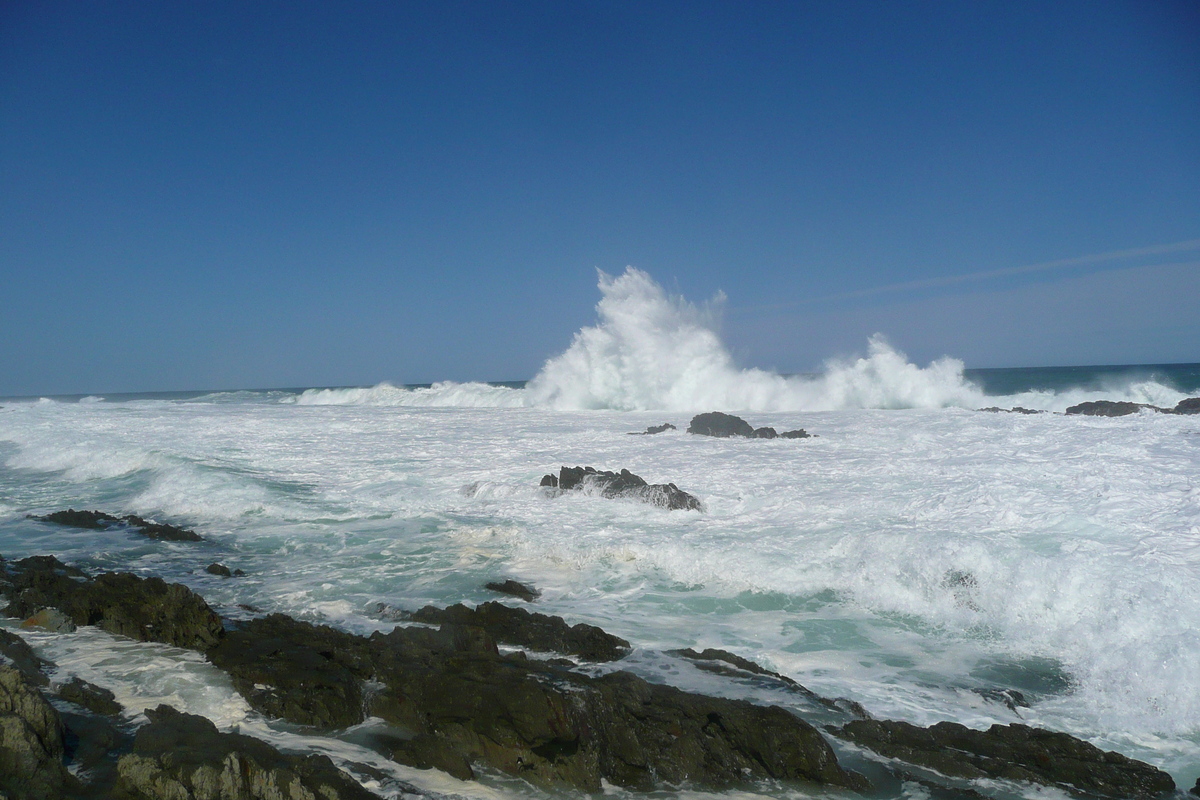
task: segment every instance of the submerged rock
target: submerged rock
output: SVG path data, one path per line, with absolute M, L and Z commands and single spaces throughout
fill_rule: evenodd
M 1004 409 L 997 406 L 977 409 L 982 412 L 1001 413 L 1014 413 L 1026 415 L 1041 414 L 1046 412 L 1039 410 L 1034 410 L 1019 406 L 1016 406 L 1009 409 Z
M 153 522 L 135 515 L 117 517 L 103 512 L 69 509 L 42 516 L 29 515 L 31 519 L 72 527 L 103 530 L 115 527 L 126 527 L 152 539 L 171 541 L 202 541 L 203 537 L 191 530 L 172 525 Z
M 288 756 L 263 741 L 235 733 L 220 733 L 212 722 L 203 717 L 182 713 L 169 706 L 161 705 L 156 709 L 145 711 L 151 723 L 138 730 L 132 752 L 122 756 L 118 763 L 117 791 L 132 800 L 183 800 L 187 798 L 210 798 L 218 800 L 378 800 L 378 796 L 367 790 L 322 755 Z
M 55 608 L 77 625 L 95 625 L 108 632 L 142 641 L 154 641 L 194 649 L 205 649 L 216 644 L 223 634 L 221 620 L 200 596 L 181 584 L 169 584 L 157 577 L 141 578 L 130 573 L 106 573 L 90 579 L 82 570 L 66 565 L 51 556 L 37 556 L 13 562 L 0 562 L 0 594 L 10 602 L 3 613 L 16 618 L 27 618 L 45 608 Z
M 460 603 L 441 610 L 429 605 L 407 616 L 412 621 L 436 625 L 460 625 L 481 628 L 496 641 L 537 651 L 562 653 L 597 662 L 613 661 L 622 658 L 629 652 L 630 642 L 607 633 L 598 627 L 581 623 L 571 626 L 560 617 L 531 612 L 524 609 L 510 607 L 498 602 L 487 602 L 472 610 Z
M 540 486 L 556 487 L 559 491 L 586 490 L 596 491 L 603 497 L 611 499 L 616 498 L 634 499 L 671 510 L 703 510 L 699 500 L 692 495 L 680 489 L 674 484 L 649 484 L 639 476 L 623 468 L 619 473 L 610 471 L 599 471 L 592 467 L 570 467 L 562 466 L 558 476 L 547 475 L 542 478 Z
M 541 592 L 533 588 L 520 583 L 514 580 L 509 579 L 502 582 L 490 582 L 485 585 L 485 588 L 492 591 L 517 597 L 528 602 L 534 602 L 541 594 Z
M 928 728 L 892 721 L 855 721 L 831 732 L 887 757 L 934 770 L 946 776 L 969 779 L 986 778 L 1019 781 L 1055 787 L 1068 792 L 1118 798 L 1152 798 L 1175 790 L 1175 785 L 1170 776 L 1154 767 L 1113 752 L 1107 752 L 1069 735 L 1016 724 L 1006 726 L 994 725 L 986 731 L 974 730 L 956 723 L 942 722 Z
M 63 765 L 65 753 L 62 721 L 58 713 L 19 669 L 0 663 L 0 795 L 16 800 L 40 800 L 64 796 L 66 788 L 75 782 Z
M 670 423 L 664 423 L 660 425 L 647 427 L 646 431 L 638 432 L 630 432 L 630 435 L 653 435 L 664 432 L 668 430 L 677 430 L 676 426 Z

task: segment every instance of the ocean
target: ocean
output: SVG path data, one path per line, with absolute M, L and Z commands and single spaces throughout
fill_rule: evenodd
M 188 585 L 233 620 L 275 610 L 362 634 L 392 627 L 370 612 L 378 602 L 401 609 L 498 599 L 483 583 L 512 577 L 542 590 L 533 610 L 599 626 L 632 642 L 633 654 L 609 667 L 697 691 L 802 709 L 779 686 L 706 674 L 666 651 L 722 647 L 828 696 L 851 698 L 877 717 L 926 725 L 949 719 L 975 728 L 1018 722 L 1066 732 L 1160 767 L 1186 790 L 1200 775 L 1200 418 L 1144 411 L 1116 419 L 1056 414 L 1083 400 L 1127 400 L 1167 407 L 1200 392 L 1200 364 L 973 370 L 950 358 L 919 367 L 878 337 L 862 359 L 830 364 L 818 375 L 786 376 L 735 367 L 704 309 L 669 297 L 643 273 L 632 271 L 602 281 L 598 317 L 526 384 L 470 383 L 0 400 L 0 552 L 6 560 L 47 553 L 92 572 L 122 569 Z M 194 653 L 84 629 L 72 634 L 19 631 L 67 677 L 76 675 L 113 691 L 131 722 L 162 701 L 293 750 L 324 752 L 436 793 L 472 798 L 549 796 L 511 777 L 484 772 L 476 783 L 398 765 L 364 749 L 352 730 L 339 737 L 317 737 L 252 712 L 225 676 Z M 653 483 L 671 482 L 701 499 L 704 511 L 674 511 L 582 493 L 553 494 L 537 484 L 564 465 L 630 470 Z M 76 530 L 26 518 L 70 507 L 146 516 L 195 528 L 202 543 L 155 542 L 129 532 Z M 809 439 L 715 439 L 684 432 L 693 413 L 715 410 L 737 413 L 755 426 L 808 430 Z M 835 797 L 787 785 L 714 796 Z M 1061 796 L 986 783 L 977 788 L 992 796 Z M 247 573 L 228 580 L 203 571 L 213 561 Z M 400 792 L 378 775 L 365 782 L 386 797 Z M 1040 414 L 988 413 L 991 406 L 1035 408 Z M 678 427 L 656 435 L 628 435 L 667 421 Z M 696 797 L 703 792 L 662 790 L 655 797 Z M 911 786 L 889 797 L 923 797 Z M 1015 689 L 1027 705 L 1002 702 Z M 839 743 L 839 758 L 862 758 Z

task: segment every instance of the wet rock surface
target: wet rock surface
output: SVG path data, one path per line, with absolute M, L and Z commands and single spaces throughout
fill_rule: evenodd
M 108 632 L 142 641 L 154 641 L 194 649 L 206 649 L 216 644 L 223 634 L 221 620 L 200 596 L 180 584 L 169 584 L 157 577 L 141 578 L 129 573 L 107 573 L 91 578 L 79 569 L 65 565 L 52 556 L 35 556 L 23 560 L 0 562 L 0 595 L 10 602 L 3 614 L 23 620 L 46 608 L 56 608 L 77 625 L 95 625 Z
M 365 639 L 327 627 L 300 622 L 280 613 L 247 622 L 228 632 L 219 644 L 207 652 L 208 661 L 230 674 L 235 688 L 253 708 L 266 715 L 323 729 L 340 729 L 363 722 L 364 701 L 362 684 L 372 673 Z
M 1040 410 L 1035 410 L 1017 406 L 1007 409 L 996 406 L 978 409 L 980 412 L 1000 413 L 1013 413 L 1027 415 L 1047 413 Z
M 474 609 L 459 604 L 442 609 L 426 607 L 405 616 L 411 621 L 434 625 L 458 625 L 480 628 L 496 641 L 537 651 L 561 653 L 596 662 L 616 661 L 629 653 L 630 643 L 621 638 L 607 633 L 598 627 L 582 623 L 571 626 L 562 618 L 511 607 L 498 602 L 482 603 Z
M 63 765 L 65 753 L 62 722 L 58 713 L 46 700 L 35 685 L 16 667 L 0 663 L 0 792 L 13 800 L 40 800 L 64 796 L 68 788 L 73 788 L 75 782 Z
M 190 542 L 203 541 L 203 537 L 191 530 L 177 526 L 150 521 L 135 515 L 119 517 L 98 511 L 90 511 L 69 509 L 42 516 L 30 515 L 32 519 L 66 526 L 86 529 L 103 530 L 122 527 L 129 528 L 149 538 L 168 541 L 185 541 Z
M 37 686 L 47 686 L 49 681 L 43 670 L 52 665 L 36 655 L 26 642 L 22 638 L 3 629 L 0 629 L 0 663 L 7 663 L 18 670 L 24 676 L 26 680 Z
M 1183 415 L 1200 414 L 1200 397 L 1188 398 L 1179 402 L 1173 409 L 1173 413 Z
M 772 427 L 754 428 L 742 418 L 721 412 L 709 412 L 694 416 L 687 430 L 689 434 L 703 435 L 723 438 L 736 437 L 768 439 L 781 438 L 792 439 L 811 437 L 803 428 L 779 433 Z
M 75 677 L 58 688 L 57 694 L 62 699 L 80 706 L 96 714 L 104 716 L 119 716 L 122 711 L 121 705 L 116 702 L 113 692 Z
M 619 672 L 595 679 L 550 662 L 529 659 L 523 652 L 502 656 L 487 628 L 454 620 L 482 620 L 497 629 L 510 623 L 503 611 L 455 607 L 447 615 L 413 614 L 442 621 L 441 628 L 405 627 L 363 638 L 273 615 L 235 629 L 208 655 L 214 664 L 230 671 L 236 687 L 257 710 L 301 724 L 353 725 L 370 713 L 416 737 L 388 747 L 391 757 L 417 767 L 439 765 L 465 775 L 464 764 L 479 763 L 543 786 L 599 791 L 602 780 L 635 789 L 649 789 L 664 783 L 691 782 L 701 786 L 724 787 L 764 778 L 813 781 L 848 787 L 863 786 L 862 779 L 843 770 L 819 732 L 787 711 L 736 701 L 693 695 Z M 356 688 L 368 679 L 374 688 L 367 694 Z M 521 609 L 506 609 L 518 616 L 537 617 Z
M 700 501 L 692 495 L 680 489 L 674 484 L 649 484 L 639 476 L 624 468 L 619 472 L 601 471 L 591 467 L 570 467 L 562 466 L 558 476 L 548 474 L 542 478 L 540 486 L 556 488 L 561 492 L 570 491 L 593 491 L 606 498 L 612 499 L 616 498 L 633 499 L 671 510 L 703 510 Z
M 1019 725 L 994 725 L 986 731 L 974 730 L 955 723 L 943 722 L 926 729 L 903 722 L 863 720 L 852 722 L 832 732 L 884 756 L 933 770 L 946 776 L 970 779 L 985 778 L 1019 781 L 1055 787 L 1072 793 L 1117 798 L 1154 798 L 1175 790 L 1175 784 L 1169 775 L 1149 765 L 1113 752 L 1106 752 L 1070 735 Z
M 517 597 L 528 602 L 533 602 L 542 594 L 536 588 L 530 587 L 511 579 L 500 582 L 490 582 L 485 584 L 485 588 L 495 592 Z
M 1068 415 L 1079 415 L 1112 417 L 1123 416 L 1136 413 L 1144 409 L 1159 411 L 1164 410 L 1148 404 L 1119 401 L 1106 401 L 1102 400 L 1081 403 L 1067 408 L 1065 412 Z
M 687 429 L 688 433 L 693 434 L 720 437 L 754 437 L 754 428 L 742 418 L 721 412 L 708 412 L 694 416 Z
M 286 755 L 263 741 L 235 733 L 220 733 L 212 722 L 203 717 L 182 713 L 169 706 L 162 705 L 145 713 L 151 722 L 138 731 L 131 752 L 120 758 L 114 798 L 131 800 L 182 800 L 186 798 L 211 798 L 217 800 L 376 800 L 377 796 L 340 770 L 326 756 L 314 755 L 303 757 Z
M 630 432 L 630 435 L 655 435 L 670 430 L 677 430 L 676 426 L 670 423 L 665 423 L 655 426 L 649 426 L 645 431 L 637 432 Z

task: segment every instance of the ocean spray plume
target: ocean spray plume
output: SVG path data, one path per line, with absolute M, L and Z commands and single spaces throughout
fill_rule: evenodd
M 714 328 L 725 295 L 719 294 L 704 307 L 698 307 L 681 298 L 668 296 L 648 274 L 631 266 L 617 278 L 600 272 L 599 284 L 602 297 L 597 306 L 598 325 L 581 329 L 566 352 L 550 360 L 526 388 L 528 404 L 567 409 L 663 410 L 684 411 L 705 410 L 796 411 L 862 407 L 873 408 L 936 407 L 948 406 L 979 407 L 983 394 L 962 377 L 963 363 L 946 357 L 923 369 L 910 363 L 878 334 L 870 340 L 868 357 L 849 362 L 831 362 L 822 376 L 813 378 L 785 377 L 759 369 L 738 369 Z

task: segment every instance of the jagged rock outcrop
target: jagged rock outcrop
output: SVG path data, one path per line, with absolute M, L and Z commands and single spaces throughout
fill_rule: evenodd
M 903 722 L 859 719 L 831 732 L 887 757 L 934 770 L 946 776 L 970 779 L 987 778 L 1035 783 L 1079 794 L 1119 798 L 1154 798 L 1175 790 L 1175 785 L 1170 776 L 1154 767 L 1113 752 L 1107 752 L 1067 734 L 1019 725 L 994 725 L 986 731 L 974 730 L 956 723 L 942 722 L 926 729 Z
M 544 487 L 557 488 L 560 492 L 571 491 L 592 491 L 608 499 L 619 498 L 634 499 L 671 510 L 703 510 L 700 501 L 692 495 L 680 489 L 674 484 L 649 484 L 639 476 L 624 468 L 620 472 L 600 471 L 592 467 L 570 467 L 562 466 L 558 476 L 548 474 L 542 478 L 540 485 Z
M 630 642 L 607 633 L 598 627 L 582 623 L 571 626 L 560 617 L 546 615 L 508 606 L 498 602 L 482 603 L 474 609 L 458 604 L 442 609 L 427 606 L 406 616 L 408 620 L 435 625 L 458 625 L 480 628 L 498 642 L 543 652 L 553 652 L 576 656 L 589 661 L 603 662 L 618 660 L 630 651 Z
M 98 511 L 91 511 L 70 509 L 41 516 L 30 515 L 31 519 L 72 527 L 101 530 L 117 527 L 129 528 L 149 538 L 170 541 L 202 541 L 203 537 L 192 530 L 173 525 L 153 522 L 135 515 L 119 517 Z
M 155 641 L 182 647 L 203 650 L 215 645 L 223 635 L 222 622 L 201 597 L 180 584 L 169 584 L 157 577 L 141 578 L 130 573 L 105 573 L 93 578 L 77 568 L 65 565 L 52 556 L 36 556 L 17 561 L 0 562 L 0 594 L 10 602 L 4 613 L 9 616 L 24 619 L 45 608 L 56 608 L 78 625 L 95 625 L 109 632 L 142 641 Z
M 36 687 L 14 666 L 0 663 L 0 794 L 14 800 L 44 800 L 63 796 L 67 787 L 73 786 L 75 781 L 63 766 L 64 752 L 63 728 L 61 718 Z
M 508 579 L 502 582 L 489 582 L 485 584 L 485 588 L 491 591 L 517 597 L 527 602 L 533 602 L 540 596 L 541 592 L 534 588 L 511 579 Z
M 218 645 L 207 652 L 209 661 L 230 674 L 234 687 L 252 707 L 266 715 L 324 729 L 338 729 L 361 723 L 364 718 L 363 684 L 373 673 L 366 640 L 332 628 L 300 622 L 280 613 L 250 621 L 228 633 Z
M 1017 406 L 1007 409 L 996 406 L 977 409 L 982 412 L 1001 413 L 1013 413 L 1025 415 L 1030 415 L 1046 413 L 1044 411 L 1025 408 L 1026 407 Z
M 1183 415 L 1200 414 L 1200 396 L 1193 398 L 1188 398 L 1179 402 L 1173 409 L 1173 413 Z
M 448 621 L 441 628 L 403 627 L 367 639 L 274 615 L 235 628 L 209 655 L 214 664 L 230 671 L 236 687 L 257 710 L 298 723 L 337 727 L 355 724 L 370 714 L 415 734 L 419 738 L 387 746 L 390 757 L 415 766 L 438 765 L 462 776 L 468 764 L 478 762 L 544 786 L 598 791 L 601 779 L 636 790 L 683 782 L 722 788 L 758 778 L 807 780 L 847 787 L 863 786 L 862 778 L 844 771 L 818 731 L 783 709 L 690 694 L 621 672 L 594 679 L 554 663 L 529 659 L 523 652 L 502 656 L 485 627 Z M 448 619 L 487 619 L 490 613 L 453 606 Z M 364 695 L 360 687 L 369 679 L 374 689 Z M 507 609 L 519 616 L 536 617 L 521 609 Z
M 145 711 L 151 723 L 138 730 L 132 752 L 120 757 L 114 797 L 125 800 L 294 800 L 378 800 L 378 796 L 370 792 L 335 766 L 328 757 L 320 755 L 302 757 L 285 755 L 267 743 L 244 735 L 219 732 L 213 723 L 203 717 L 182 713 L 169 706 L 162 705 Z

